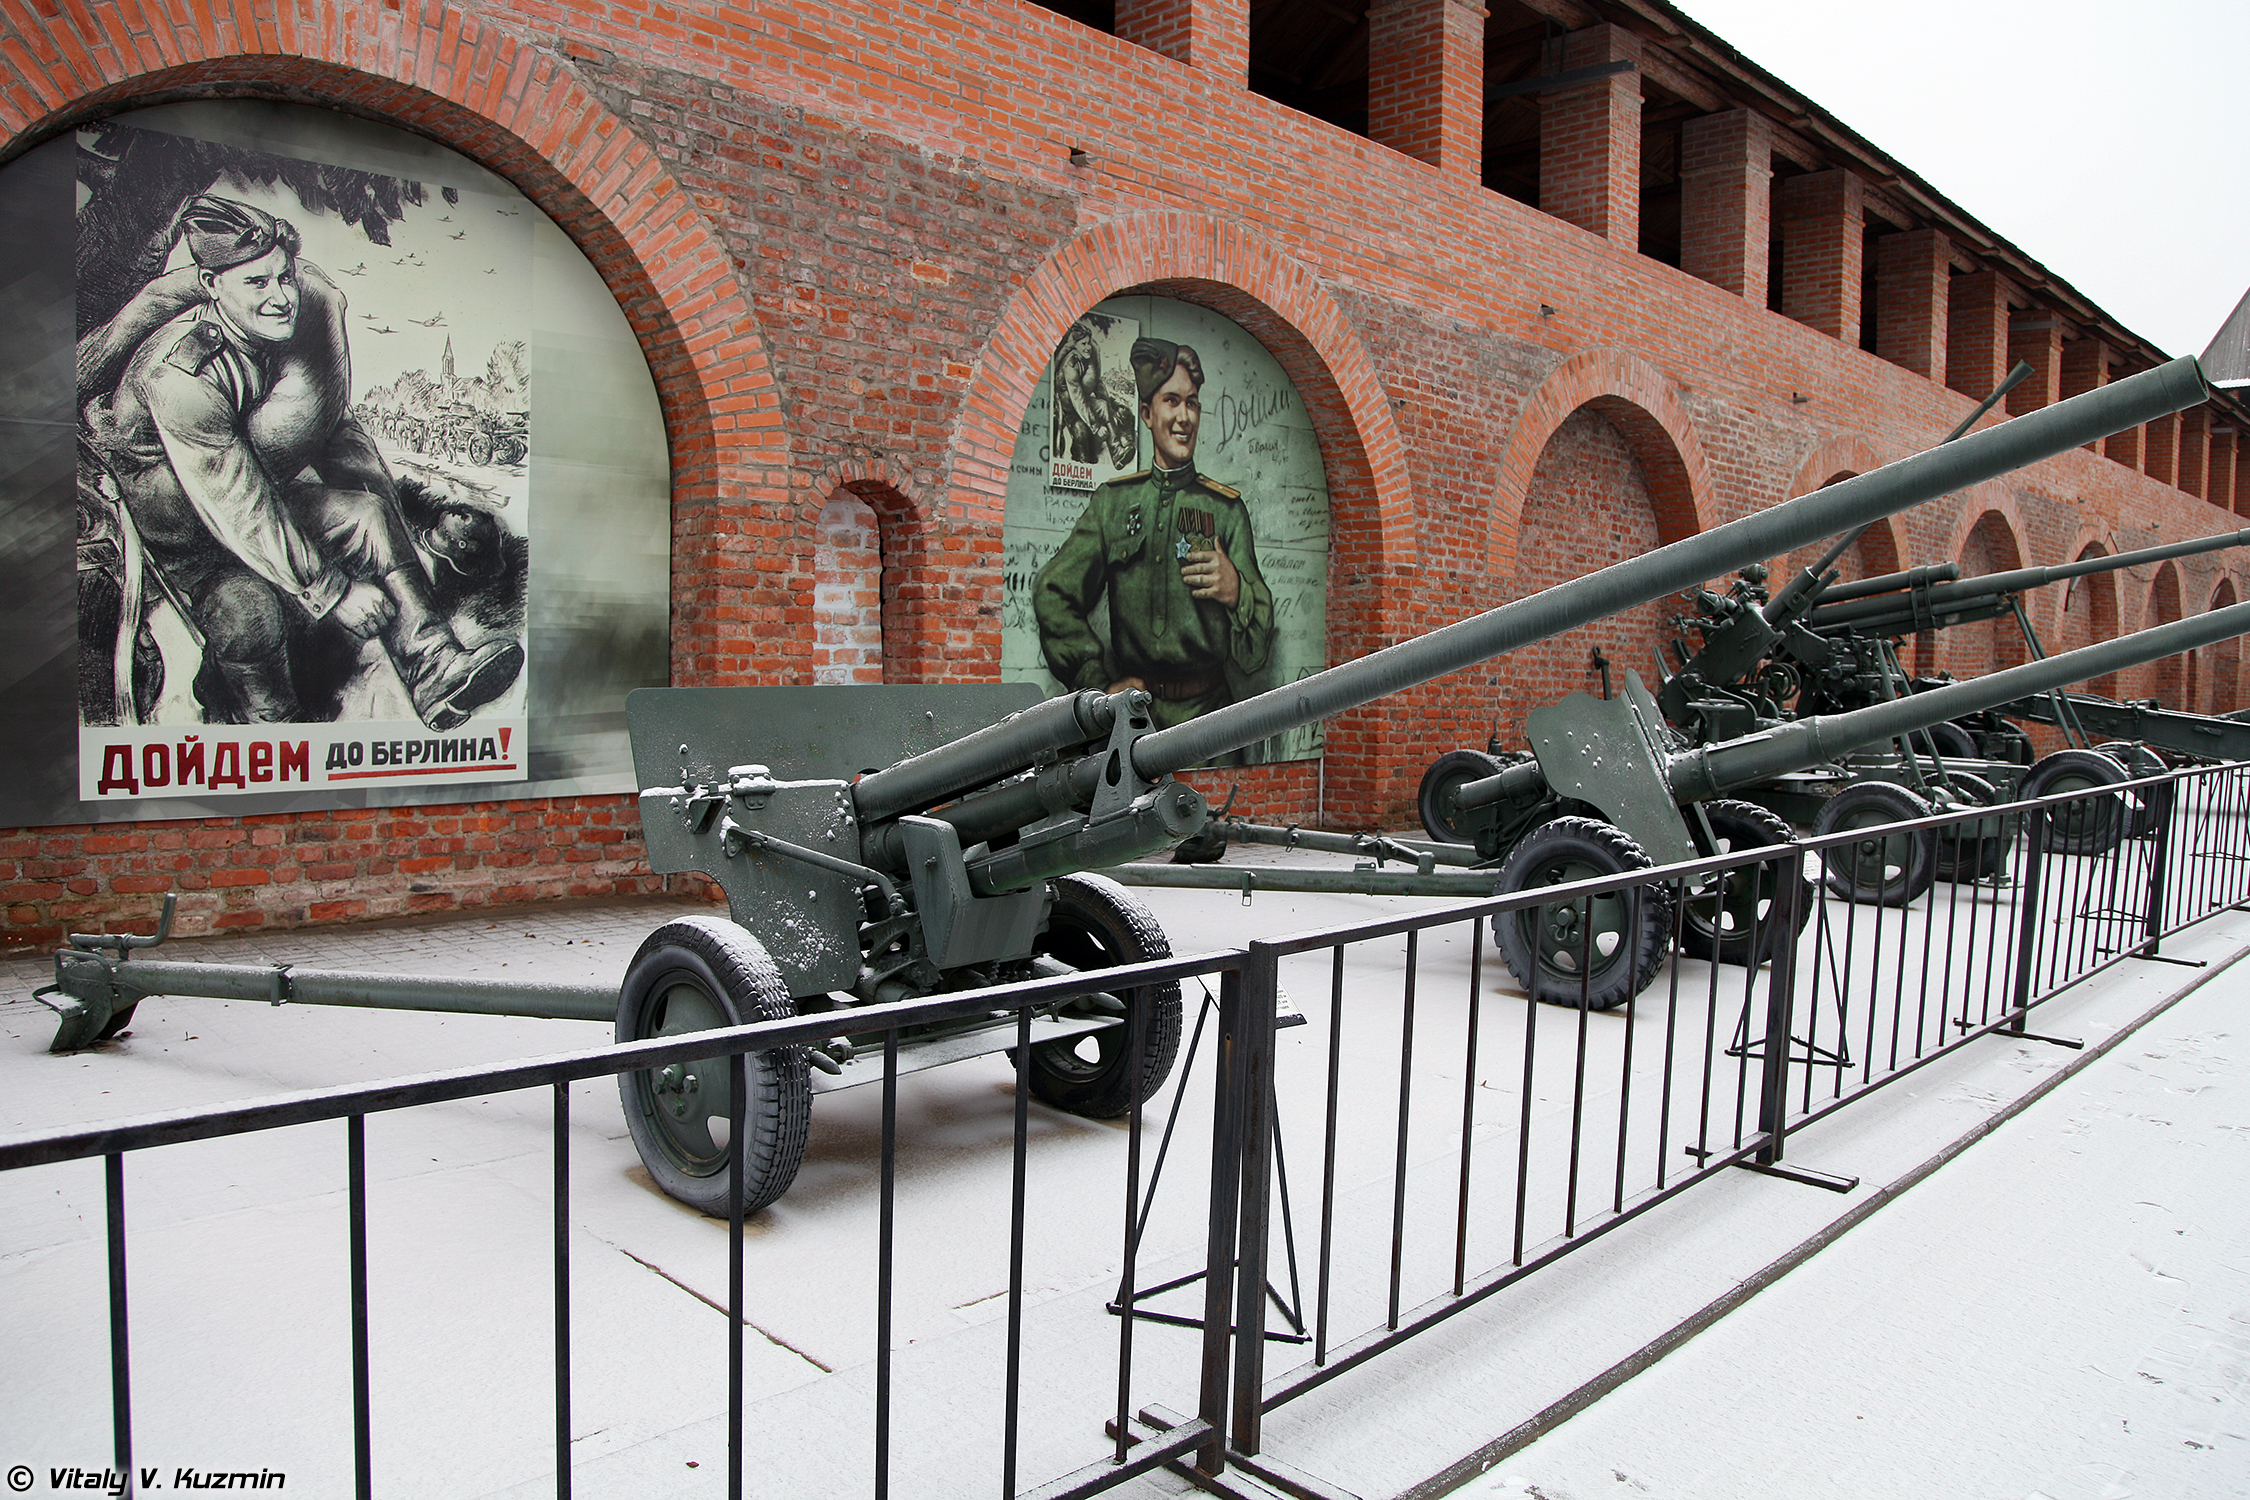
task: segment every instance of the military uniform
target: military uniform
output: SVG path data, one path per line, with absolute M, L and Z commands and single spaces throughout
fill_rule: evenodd
M 1109 481 L 1094 491 L 1073 531 L 1041 571 L 1033 588 L 1033 604 L 1047 666 L 1068 690 L 1098 690 L 1129 677 L 1142 678 L 1154 698 L 1155 722 L 1165 728 L 1232 702 L 1269 663 L 1273 640 L 1273 597 L 1259 570 L 1248 512 L 1239 492 L 1190 468 L 1144 470 Z M 1224 551 L 1240 576 L 1240 597 L 1232 609 L 1214 600 L 1196 600 L 1180 572 L 1189 551 Z M 1097 601 L 1107 596 L 1110 639 L 1102 642 L 1087 619 Z

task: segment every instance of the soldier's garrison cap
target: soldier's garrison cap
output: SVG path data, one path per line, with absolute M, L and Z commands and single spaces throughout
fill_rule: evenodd
M 172 239 L 185 239 L 195 264 L 203 270 L 217 272 L 257 260 L 279 245 L 294 256 L 300 248 L 300 234 L 288 220 L 280 219 L 252 205 L 210 194 L 198 194 L 186 201 L 174 217 Z
M 1170 379 L 1175 369 L 1184 369 L 1199 390 L 1205 379 L 1199 356 L 1192 347 L 1160 339 L 1142 337 L 1135 340 L 1130 355 L 1140 402 L 1145 405 L 1157 389 Z

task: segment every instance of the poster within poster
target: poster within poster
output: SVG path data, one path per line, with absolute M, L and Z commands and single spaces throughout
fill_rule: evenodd
M 525 597 L 529 566 L 531 238 L 520 201 L 111 122 L 79 132 L 77 165 L 79 797 L 91 802 L 180 794 L 208 797 L 306 787 L 525 779 Z
M 1131 297 L 1106 300 L 1067 330 L 1020 426 L 1006 502 L 1002 678 L 1038 682 L 1048 693 L 1139 685 L 1153 693 L 1157 722 L 1171 725 L 1324 667 L 1329 497 L 1316 437 L 1291 382 L 1271 354 L 1240 326 L 1211 310 L 1166 298 Z M 1284 732 L 1227 759 L 1230 764 L 1313 757 L 1321 752 L 1320 724 Z M 1126 457 L 1118 410 L 1131 413 L 1133 449 Z

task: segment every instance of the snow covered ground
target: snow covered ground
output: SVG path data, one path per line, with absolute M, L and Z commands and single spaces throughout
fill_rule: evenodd
M 2083 1056 L 2036 1042 L 1987 1041 L 1792 1139 L 1791 1160 L 1864 1179 L 1850 1196 L 1740 1172 L 1717 1178 L 1379 1361 L 1269 1415 L 1266 1452 L 1361 1497 L 1433 1493 L 1439 1475 L 1495 1494 L 1545 1497 L 2250 1494 L 2242 1405 L 2250 1306 L 2245 1214 L 2233 1193 L 2250 1139 L 2235 1025 L 2250 916 L 2229 913 L 2165 947 L 2210 969 L 2131 963 L 2041 1009 L 2040 1029 L 2101 1043 L 2199 979 L 2201 990 L 1891 1203 L 1889 1194 Z M 343 1128 L 335 1123 L 137 1154 L 127 1167 L 137 1454 L 159 1465 L 287 1470 L 295 1493 L 347 1494 L 350 1457 L 344 1285 Z M 376 1470 L 386 1492 L 471 1497 L 551 1493 L 549 1099 L 543 1091 L 370 1118 Z M 580 1495 L 723 1495 L 725 1230 L 655 1194 L 634 1157 L 609 1087 L 573 1091 L 574 1464 Z M 899 1346 L 894 1493 L 991 1494 L 996 1488 L 1013 1077 L 991 1058 L 911 1076 L 901 1086 Z M 599 1045 L 600 1025 L 166 1000 L 146 1002 L 124 1041 L 69 1058 L 47 1056 L 49 1013 L 27 999 L 44 961 L 0 963 L 0 1132 L 106 1118 Z M 861 1090 L 821 1098 L 804 1175 L 750 1230 L 751 1493 L 867 1493 L 877 1099 Z M 83 1162 L 0 1176 L 0 1465 L 102 1467 L 109 1454 L 100 1167 Z M 1121 1128 L 1033 1108 L 1023 1483 L 1095 1458 L 1113 1387 Z M 641 902 L 179 945 L 184 956 L 427 972 L 615 979 L 644 934 L 681 907 Z M 1395 900 L 1143 891 L 1183 953 L 1379 913 Z M 1880 1208 L 1669 1357 L 1478 1476 L 1488 1448 L 1874 1204 Z M 1144 1285 L 1199 1250 L 1208 1057 L 1200 1060 L 1146 1250 Z M 1283 1113 L 1303 1235 L 1320 1138 L 1304 1135 L 1326 1043 L 1315 982 L 1288 980 L 1312 1024 L 1282 1034 Z M 1197 1334 L 1142 1325 L 1133 1402 L 1192 1408 Z M 1397 1102 L 1372 1089 L 1350 1106 L 1345 1133 L 1382 1158 Z M 1429 1097 L 1459 1097 L 1461 1068 L 1431 1045 Z M 1125 1494 L 1180 1493 L 1180 1481 L 1152 1477 Z M 1274 1345 L 1269 1375 L 1304 1356 Z

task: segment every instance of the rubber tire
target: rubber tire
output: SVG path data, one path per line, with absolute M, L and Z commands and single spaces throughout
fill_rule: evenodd
M 1463 749 L 1448 752 L 1432 763 L 1421 778 L 1417 796 L 1418 811 L 1423 828 L 1432 840 L 1447 843 L 1465 843 L 1455 819 L 1447 816 L 1442 801 L 1444 795 L 1463 785 L 1495 775 L 1505 768 L 1505 763 L 1491 755 L 1478 751 Z
M 1827 888 L 1841 898 L 1864 904 L 1907 906 L 1927 892 L 1936 877 L 1936 840 L 1929 829 L 1829 847 L 1823 850 L 1823 878 Z M 1914 792 L 1890 782 L 1873 780 L 1850 783 L 1824 803 L 1813 826 L 1816 837 L 1857 828 L 1871 828 L 1932 815 L 1932 807 Z
M 615 1038 L 622 1043 L 792 1016 L 793 1004 L 774 965 L 752 934 L 722 917 L 696 916 L 668 922 L 645 939 L 628 969 L 620 994 Z M 729 1214 L 729 1153 L 712 1136 L 709 1121 L 729 1117 L 729 1060 L 721 1057 L 680 1066 L 687 1088 L 665 1089 L 657 1069 L 619 1074 L 619 1088 L 628 1130 L 650 1176 L 668 1196 L 707 1215 Z M 804 1157 L 810 1121 L 810 1078 L 803 1048 L 790 1046 L 744 1056 L 748 1097 L 745 1120 L 743 1212 L 747 1215 L 774 1203 L 791 1185 Z M 715 1088 L 697 1083 L 716 1074 Z
M 2098 856 L 2114 850 L 2132 830 L 2146 820 L 2142 807 L 2129 807 L 2122 793 L 2105 797 L 2097 796 L 2051 809 L 2042 823 L 2042 848 L 2048 852 L 2074 856 Z M 2061 793 L 2115 785 L 2132 778 L 2124 765 L 2112 756 L 2095 750 L 2061 749 L 2041 758 L 2026 775 L 2017 796 L 2027 801 Z
M 1672 898 L 1669 886 L 1653 885 L 1626 891 L 1597 896 L 1590 905 L 1593 957 L 1580 959 L 1589 946 L 1568 914 L 1574 908 L 1534 906 L 1494 916 L 1495 943 L 1512 974 L 1535 1001 L 1607 1011 L 1629 1003 L 1653 981 L 1666 955 L 1672 928 Z M 1505 895 L 1653 867 L 1653 862 L 1634 840 L 1612 824 L 1589 818 L 1559 817 L 1537 827 L 1519 841 L 1500 868 L 1495 894 Z M 1605 937 L 1615 942 L 1604 950 Z
M 1752 866 L 1730 871 L 1726 891 L 1714 896 L 1687 895 L 1682 910 L 1680 948 L 1685 955 L 1707 961 L 1749 967 L 1769 961 L 1786 940 L 1770 916 L 1780 888 L 1773 865 L 1760 865 L 1748 879 Z M 1701 805 L 1722 853 L 1790 844 L 1795 833 L 1785 820 L 1758 804 L 1730 799 L 1713 799 Z M 1790 937 L 1801 931 L 1810 916 L 1813 894 L 1810 881 L 1803 880 L 1801 856 L 1797 863 L 1799 887 L 1796 918 Z
M 1994 818 L 1963 825 L 1958 837 L 1947 830 L 1936 830 L 1935 880 L 1954 883 L 1970 883 L 1999 873 L 2005 868 L 2010 845 L 2006 820 Z M 2004 800 L 1989 780 L 1974 773 L 1955 771 L 1948 774 L 1954 789 L 1963 794 L 1971 806 L 1993 806 Z
M 1068 1113 L 1091 1118 L 1120 1118 L 1158 1091 L 1172 1070 L 1181 1034 L 1182 1002 L 1177 982 L 1146 986 L 1123 996 L 1128 1008 L 1126 1025 L 1063 1041 L 1035 1045 L 1030 1049 L 1029 1084 L 1034 1098 Z M 1083 872 L 1058 877 L 1050 883 L 1053 899 L 1045 927 L 1034 941 L 1034 952 L 1079 971 L 1095 970 L 1172 956 L 1169 941 L 1148 908 L 1116 881 Z M 1128 1076 L 1128 1025 L 1140 1031 L 1141 1067 L 1138 1079 Z
M 1964 727 L 1950 721 L 1941 721 L 1928 727 L 1927 735 L 1941 757 L 1948 759 L 1978 759 L 1979 755 L 1976 741 Z M 1915 743 L 1915 737 L 1909 735 L 1909 744 Z

